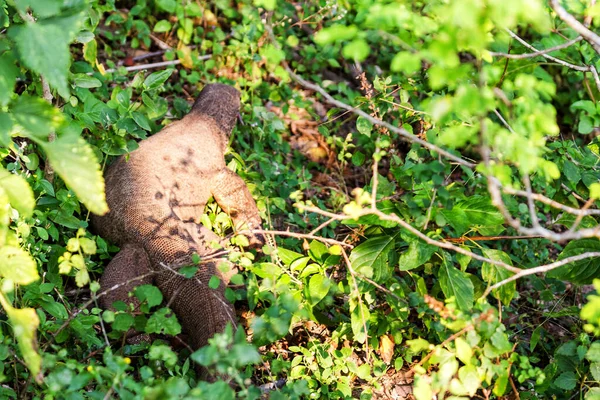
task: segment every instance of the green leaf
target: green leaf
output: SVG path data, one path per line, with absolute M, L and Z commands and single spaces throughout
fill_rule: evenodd
M 588 284 L 592 282 L 594 278 L 600 277 L 600 258 L 596 257 L 592 257 L 576 262 L 567 264 L 549 272 L 548 276 L 580 284 Z M 597 239 L 582 239 L 569 242 L 559 256 L 559 260 L 589 252 L 600 252 L 600 241 Z
M 452 210 L 439 210 L 450 224 L 456 231 L 458 235 L 463 235 L 468 229 L 475 228 L 482 233 L 493 234 L 498 234 L 504 230 L 503 226 L 504 220 L 500 212 L 491 204 L 489 199 L 481 196 L 471 196 L 470 198 L 455 205 Z
M 158 33 L 164 32 L 168 32 L 170 31 L 172 27 L 170 22 L 166 20 L 159 20 L 155 25 L 153 29 L 154 32 L 160 32 Z
M 14 91 L 14 87 L 19 71 L 15 64 L 15 61 L 11 53 L 8 52 L 0 55 L 0 107 L 6 106 L 10 100 Z
M 593 120 L 589 117 L 584 115 L 580 117 L 580 120 L 578 126 L 578 132 L 582 134 L 588 134 L 592 132 L 594 127 L 594 125 Z
M 100 87 L 102 86 L 102 82 L 98 79 L 94 77 L 86 75 L 87 74 L 76 74 L 74 77 L 73 81 L 75 85 L 75 86 L 83 88 L 93 88 Z
M 367 58 L 370 52 L 370 47 L 368 43 L 363 39 L 356 39 L 351 42 L 345 45 L 342 50 L 342 53 L 345 58 L 351 59 L 358 62 L 363 61 Z
M 370 137 L 372 131 L 373 125 L 370 121 L 365 118 L 361 116 L 360 115 L 357 119 L 356 124 L 357 129 L 359 133 L 363 134 Z
M 490 286 L 510 277 L 514 274 L 500 266 L 484 262 L 482 266 L 482 277 Z M 493 291 L 494 296 L 502 301 L 504 305 L 508 306 L 516 294 L 516 281 L 508 283 Z M 503 262 L 509 265 L 512 265 L 512 261 L 508 255 L 503 251 L 492 249 L 483 249 L 483 255 L 487 258 L 497 261 Z
M 408 271 L 416 268 L 422 265 L 430 259 L 437 249 L 437 248 L 417 239 L 414 239 L 409 242 L 409 248 L 405 252 L 400 255 L 398 266 L 399 270 L 404 271 Z
M 594 102 L 587 100 L 580 100 L 573 103 L 570 108 L 572 110 L 583 110 L 589 114 L 590 115 L 595 115 L 596 113 L 596 108 Z
M 146 302 L 149 309 L 160 304 L 163 300 L 163 296 L 161 291 L 155 286 L 146 284 L 147 285 L 140 285 L 135 288 L 135 295 L 142 303 Z
M 42 99 L 37 97 L 33 97 L 28 95 L 21 95 L 14 103 L 12 107 L 13 116 L 20 125 L 26 130 L 25 134 L 29 133 L 28 137 L 40 141 L 46 141 L 49 134 L 55 130 L 60 125 L 64 119 L 60 111 Z
M 151 74 L 145 79 L 143 85 L 144 89 L 149 90 L 154 90 L 160 88 L 168 80 L 172 73 L 173 73 L 174 69 L 168 69 L 166 70 L 159 71 Z
M 394 246 L 394 236 L 381 236 L 373 238 L 367 240 L 356 247 L 352 251 L 349 258 L 353 269 L 360 274 L 373 279 L 377 282 L 384 283 L 391 275 L 392 271 L 388 264 L 388 255 Z
M 42 145 L 53 168 L 76 194 L 82 203 L 92 212 L 101 216 L 109 210 L 105 199 L 104 182 L 100 166 L 92 149 L 89 144 L 82 139 L 73 135 L 69 135 L 60 137 L 54 141 Z
M 559 388 L 564 390 L 571 391 L 576 387 L 577 383 L 577 378 L 574 372 L 570 371 L 565 371 L 554 380 L 554 385 Z
M 148 356 L 150 360 L 159 360 L 164 362 L 167 367 L 172 367 L 177 363 L 178 357 L 177 355 L 169 346 L 161 344 L 156 344 L 151 346 L 149 351 Z
M 12 207 L 16 209 L 23 217 L 29 217 L 32 215 L 35 204 L 34 194 L 31 188 L 25 179 L 19 175 L 11 173 L 0 167 L 0 186 L 6 194 Z
M 176 6 L 177 5 L 176 0 L 156 0 L 156 5 L 163 10 L 168 12 L 169 13 L 173 14 L 175 12 Z
M 178 335 L 181 331 L 181 326 L 177 320 L 176 316 L 170 309 L 165 307 L 158 310 L 149 318 L 145 329 L 146 333 L 162 333 L 170 335 Z
M 421 58 L 419 55 L 408 52 L 399 52 L 393 57 L 391 64 L 390 69 L 395 72 L 402 72 L 409 75 L 413 74 L 421 69 Z
M 39 324 L 39 319 L 35 309 L 31 308 L 17 309 L 10 306 L 6 301 L 0 292 L 0 300 L 7 314 L 13 329 L 14 334 L 17 339 L 19 348 L 24 361 L 37 382 L 40 383 L 42 378 L 40 373 L 41 367 L 41 358 L 37 351 L 37 344 L 36 335 Z
M 359 32 L 356 26 L 346 26 L 337 24 L 323 29 L 322 29 L 315 35 L 314 40 L 318 45 L 324 45 L 332 43 L 338 41 L 343 41 L 351 39 Z
M 367 335 L 369 324 L 370 313 L 368 307 L 363 303 L 359 303 L 361 304 L 357 304 L 351 312 L 351 325 L 352 331 L 354 335 L 355 340 L 360 343 L 364 343 L 367 339 Z
M 569 181 L 571 184 L 576 185 L 581 179 L 581 174 L 578 167 L 572 162 L 568 160 L 565 160 L 563 164 L 563 172 L 565 176 Z
M 441 288 L 446 298 L 454 297 L 457 305 L 459 309 L 466 311 L 472 308 L 474 300 L 474 288 L 473 284 L 466 274 L 450 264 L 445 258 L 444 261 L 439 270 L 438 275 Z
M 315 274 L 310 278 L 308 286 L 308 298 L 309 304 L 313 306 L 320 302 L 327 294 L 331 286 L 331 282 L 328 278 L 323 275 L 319 274 Z
M 68 98 L 70 94 L 67 79 L 70 61 L 69 43 L 72 39 L 73 32 L 78 31 L 81 19 L 78 14 L 67 18 L 57 18 L 48 23 L 27 23 L 10 27 L 9 34 L 13 39 L 19 52 L 21 62 L 26 66 L 44 77 L 52 87 L 56 88 L 63 98 Z
M 9 246 L 4 246 L 0 248 L 0 276 L 6 278 L 13 280 L 17 284 L 27 285 L 36 281 L 39 279 L 36 262 L 28 252 L 20 248 Z
M 128 313 L 117 313 L 111 326 L 113 330 L 124 332 L 129 330 L 133 326 L 134 322 L 134 317 Z

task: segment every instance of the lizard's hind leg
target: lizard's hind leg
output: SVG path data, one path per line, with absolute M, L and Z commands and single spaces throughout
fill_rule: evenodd
M 101 291 L 100 304 L 102 308 L 114 310 L 113 303 L 117 301 L 122 301 L 133 306 L 133 311 L 138 311 L 140 303 L 136 296 L 128 296 L 137 286 L 153 283 L 153 271 L 150 266 L 150 262 L 147 254 L 142 246 L 131 244 L 126 244 L 107 266 L 100 280 Z M 129 338 L 128 342 L 133 343 L 144 341 L 149 341 L 149 337 L 144 334 Z M 129 332 L 128 336 L 135 333 Z

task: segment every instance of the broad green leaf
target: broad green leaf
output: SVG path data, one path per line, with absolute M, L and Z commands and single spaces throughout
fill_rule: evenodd
M 559 375 L 554 381 L 554 385 L 559 388 L 565 390 L 569 391 L 573 390 L 576 386 L 578 381 L 576 376 L 574 372 L 570 371 L 566 371 Z
M 588 114 L 592 115 L 596 114 L 596 108 L 594 102 L 587 100 L 580 100 L 573 103 L 570 108 L 572 110 L 583 110 L 587 112 Z
M 462 361 L 466 365 L 471 365 L 472 361 L 473 352 L 471 346 L 467 343 L 465 339 L 458 337 L 455 341 L 456 351 L 456 355 L 458 359 Z
M 14 87 L 19 70 L 15 64 L 14 59 L 11 53 L 7 52 L 8 53 L 0 54 L 0 107 L 5 106 L 9 101 L 14 91 Z
M 145 90 L 152 90 L 160 88 L 167 80 L 171 75 L 175 69 L 168 69 L 166 70 L 159 71 L 151 74 L 145 79 L 143 85 Z
M 20 95 L 12 106 L 12 111 L 14 119 L 27 131 L 23 133 L 37 141 L 46 141 L 49 134 L 57 128 L 62 122 L 64 118 L 60 111 L 39 97 L 34 97 L 27 95 Z
M 548 276 L 580 284 L 588 284 L 592 282 L 594 278 L 600 277 L 600 258 L 593 257 L 572 263 L 567 264 L 549 272 Z M 582 239 L 569 242 L 562 252 L 559 256 L 559 260 L 589 252 L 600 252 L 600 241 L 597 239 Z
M 22 62 L 26 66 L 44 77 L 52 87 L 56 88 L 63 98 L 68 98 L 70 93 L 67 81 L 70 59 L 69 43 L 72 39 L 63 24 L 55 23 L 44 24 L 27 22 L 27 23 L 9 28 L 9 34 L 15 42 Z M 72 24 L 79 25 L 80 18 L 74 18 Z
M 2 187 L 0 187 L 0 248 L 5 245 L 7 239 L 7 235 L 9 227 L 11 210 L 8 196 Z
M 36 281 L 39 279 L 37 268 L 37 264 L 30 254 L 21 248 L 9 246 L 4 246 L 0 248 L 0 276 L 6 278 L 13 280 L 17 284 L 27 285 Z
M 41 383 L 42 377 L 40 373 L 41 369 L 41 358 L 37 351 L 37 344 L 36 335 L 39 324 L 39 319 L 35 309 L 31 308 L 18 309 L 11 306 L 0 292 L 0 301 L 7 314 L 19 347 L 22 357 L 34 378 L 39 383 Z
M 569 181 L 571 184 L 576 185 L 581 179 L 581 173 L 578 167 L 572 162 L 568 160 L 565 160 L 563 164 L 563 169 L 562 171 L 564 175 Z
M 458 370 L 458 375 L 461 382 L 464 388 L 469 396 L 474 396 L 477 391 L 480 387 L 481 382 L 480 375 L 477 370 L 477 367 L 473 365 L 465 365 Z
M 474 299 L 474 286 L 467 274 L 458 269 L 445 260 L 440 267 L 438 274 L 441 288 L 446 298 L 454 297 L 457 305 L 459 309 L 467 311 L 472 308 Z
M 314 274 L 310 279 L 308 285 L 308 298 L 309 304 L 314 306 L 324 298 L 327 294 L 331 285 L 331 281 L 325 276 L 320 274 Z
M 363 303 L 358 303 L 351 312 L 351 326 L 354 336 L 355 340 L 360 343 L 364 343 L 367 339 L 367 334 L 369 326 L 369 322 L 370 314 L 368 307 Z
M 514 274 L 500 266 L 499 266 L 484 262 L 482 266 L 482 277 L 490 286 L 510 277 Z M 516 292 L 516 282 L 514 281 L 501 286 L 501 287 L 493 291 L 495 297 L 501 300 L 504 305 L 508 306 L 514 297 Z M 487 258 L 497 261 L 503 262 L 512 266 L 512 261 L 506 253 L 500 250 L 490 249 L 483 249 L 483 255 Z
M 417 239 L 409 241 L 409 248 L 405 252 L 400 255 L 398 266 L 399 270 L 406 271 L 414 269 L 422 265 L 430 259 L 437 249 L 437 248 Z
M 13 121 L 10 114 L 4 113 L 0 111 L 0 146 L 7 147 L 11 144 L 11 133 L 13 126 Z
M 35 205 L 35 201 L 33 191 L 25 179 L 19 175 L 11 173 L 0 167 L 0 185 L 8 197 L 11 206 L 17 210 L 23 217 L 27 217 L 31 216 Z
M 488 234 L 492 235 L 500 233 L 505 229 L 503 225 L 504 219 L 498 210 L 491 204 L 489 199 L 481 196 L 474 196 L 455 205 L 452 210 L 439 210 L 450 224 L 456 231 L 458 235 L 463 235 L 468 229 L 474 229 L 484 234 Z
M 349 259 L 354 270 L 359 273 L 378 282 L 385 282 L 391 275 L 392 271 L 388 264 L 388 255 L 394 246 L 394 236 L 381 236 L 373 238 L 367 240 L 352 250 Z
M 105 214 L 108 210 L 105 198 L 104 185 L 104 181 L 101 170 L 95 155 L 89 144 L 82 139 L 71 135 L 59 137 L 56 141 L 42 144 L 53 168 L 76 194 L 82 203 L 92 212 L 99 215 Z

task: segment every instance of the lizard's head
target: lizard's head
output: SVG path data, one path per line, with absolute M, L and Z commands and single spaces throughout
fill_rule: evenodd
M 228 85 L 215 83 L 206 85 L 201 92 L 195 102 L 192 108 L 192 113 L 198 113 L 212 118 L 217 124 L 228 138 L 232 131 L 240 112 L 240 94 L 238 90 L 233 87 Z

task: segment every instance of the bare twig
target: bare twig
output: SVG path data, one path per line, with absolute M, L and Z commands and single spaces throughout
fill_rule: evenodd
M 558 0 L 549 0 L 550 5 L 560 19 L 566 23 L 570 27 L 580 35 L 593 47 L 596 52 L 600 54 L 600 36 L 590 30 L 574 17 L 565 10 L 560 4 Z
M 499 260 L 493 260 L 454 245 L 448 242 L 444 242 L 437 240 L 431 238 L 400 218 L 395 214 L 386 214 L 379 210 L 365 207 L 362 211 L 352 215 L 342 214 L 337 214 L 322 210 L 316 207 L 304 206 L 300 206 L 301 210 L 312 212 L 340 220 L 353 219 L 357 219 L 362 216 L 371 215 L 375 215 L 383 220 L 394 222 L 429 244 L 435 246 L 466 255 L 478 260 L 502 267 L 512 272 L 517 273 L 522 270 Z
M 181 60 L 177 59 L 177 60 L 166 61 L 146 64 L 138 65 L 127 67 L 114 68 L 106 69 L 103 73 L 112 73 L 117 71 L 122 68 L 128 72 L 165 67 L 177 65 L 181 63 Z M 200 56 L 197 59 L 201 61 L 210 59 L 213 56 L 210 54 L 206 55 Z M 87 74 L 92 76 L 93 71 Z
M 548 59 L 566 67 L 583 72 L 586 72 L 590 70 L 588 66 L 581 66 L 573 64 L 567 62 L 557 58 L 541 52 L 540 55 Z M 506 29 L 509 35 L 513 38 L 519 42 L 524 46 L 535 52 L 540 52 L 540 51 L 509 29 Z
M 526 276 L 541 273 L 545 273 L 570 263 L 580 261 L 589 258 L 596 258 L 600 257 L 600 252 L 587 252 L 582 254 L 570 257 L 548 264 L 528 269 L 524 269 L 514 275 L 495 284 L 487 288 L 481 298 L 484 298 L 494 290 L 506 284 Z
M 286 231 L 267 230 L 257 229 L 253 229 L 251 230 L 243 230 L 238 233 L 243 235 L 247 233 L 256 234 L 268 234 L 280 236 L 284 236 L 316 240 L 325 243 L 333 245 L 338 245 L 349 248 L 354 248 L 351 244 L 340 241 L 333 239 L 325 238 L 311 234 L 306 234 L 294 232 Z
M 512 59 L 524 59 L 536 57 L 566 48 L 584 39 L 581 35 L 576 38 L 559 45 L 542 50 L 538 50 L 531 53 L 515 54 L 496 52 L 490 52 L 491 55 L 497 57 L 502 57 Z

